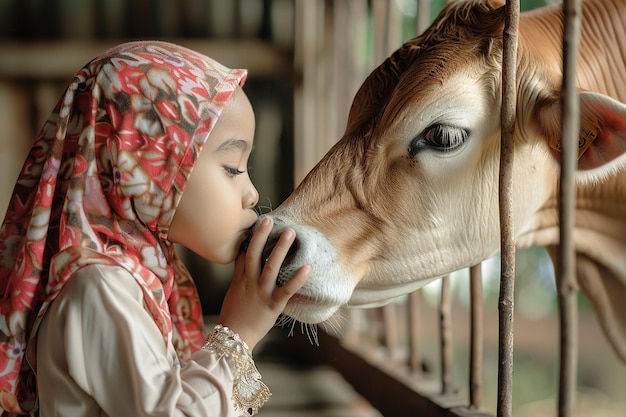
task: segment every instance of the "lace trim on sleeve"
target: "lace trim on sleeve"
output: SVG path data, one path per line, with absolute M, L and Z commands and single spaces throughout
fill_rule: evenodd
M 271 393 L 268 388 L 261 380 L 261 376 L 256 367 L 250 351 L 246 343 L 234 332 L 227 327 L 217 324 L 209 334 L 202 348 L 225 358 L 233 368 L 234 377 L 233 386 L 233 401 L 236 408 L 251 415 L 255 415 L 261 406 L 265 404 L 271 395 Z

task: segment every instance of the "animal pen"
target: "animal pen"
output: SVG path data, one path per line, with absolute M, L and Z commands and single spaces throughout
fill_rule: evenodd
M 212 56 L 230 66 L 249 68 L 248 92 L 258 114 L 257 120 L 271 120 L 278 113 L 285 115 L 257 127 L 257 148 L 252 163 L 257 171 L 276 170 L 267 164 L 281 164 L 294 172 L 292 183 L 280 186 L 270 185 L 277 177 L 253 179 L 277 200 L 297 184 L 343 133 L 352 97 L 369 72 L 410 37 L 424 30 L 446 0 L 187 0 L 174 2 L 135 0 L 50 0 L 39 13 L 39 23 L 29 23 L 43 34 L 46 24 L 55 24 L 40 38 L 21 44 L 10 37 L 30 27 L 18 18 L 33 14 L 31 2 L 5 1 L 0 16 L 0 123 L 4 128 L 0 141 L 0 177 L 13 178 L 35 133 L 23 126 L 39 126 L 58 98 L 60 86 L 88 59 L 123 39 L 142 37 L 158 37 L 173 40 Z M 319 346 L 305 346 L 297 348 L 332 365 L 384 416 L 492 416 L 485 400 L 493 387 L 497 417 L 513 416 L 514 287 L 516 258 L 511 220 L 512 190 L 510 172 L 513 154 L 509 140 L 514 115 L 516 30 L 521 1 L 508 0 L 503 72 L 502 145 L 500 184 L 502 238 L 497 316 L 485 305 L 484 274 L 492 263 L 472 266 L 468 272 L 470 301 L 468 327 L 460 336 L 469 338 L 466 380 L 460 385 L 454 369 L 458 359 L 454 349 L 459 336 L 452 294 L 454 276 L 444 277 L 435 291 L 438 307 L 430 309 L 426 291 L 417 291 L 382 308 L 367 310 L 351 310 L 339 336 L 319 331 Z M 561 263 L 556 266 L 560 323 L 558 402 L 552 414 L 562 417 L 575 416 L 578 330 L 579 323 L 571 230 L 575 150 L 563 139 L 561 192 Z M 564 4 L 567 18 L 564 46 L 564 138 L 579 130 L 573 69 L 576 56 L 580 1 L 566 0 Z M 489 367 L 484 351 L 498 342 L 496 370 Z M 0 210 L 7 206 L 4 199 L 13 180 L 0 182 Z M 497 388 L 488 385 L 483 376 L 497 373 Z M 424 324 L 428 319 L 438 322 L 435 333 Z M 208 18 L 210 11 L 224 8 L 217 19 Z M 264 153 L 268 147 L 280 148 L 278 155 Z M 82 25 L 75 27 L 64 20 L 70 16 Z M 498 335 L 490 337 L 492 328 L 498 328 Z M 435 336 L 435 350 L 429 345 Z
M 360 393 L 386 416 L 490 416 L 483 406 L 483 381 L 484 321 L 482 265 L 469 268 L 470 294 L 469 345 L 468 376 L 466 382 L 467 397 L 461 398 L 453 373 L 453 336 L 450 276 L 442 278 L 438 311 L 439 377 L 434 382 L 432 373 L 424 372 L 420 317 L 424 300 L 419 290 L 400 301 L 375 310 L 352 312 L 345 335 L 336 338 L 321 333 L 319 354 L 329 359 Z M 371 70 L 397 49 L 405 38 L 406 25 L 398 5 L 407 3 L 382 0 L 325 1 L 313 2 L 296 0 L 296 67 L 302 78 L 296 89 L 295 175 L 297 184 L 342 134 L 351 101 L 359 86 Z M 573 240 L 575 186 L 574 181 L 577 153 L 576 143 L 564 139 L 576 136 L 580 126 L 575 70 L 580 22 L 580 1 L 566 0 L 563 6 L 566 19 L 563 37 L 563 120 L 562 142 L 572 146 L 563 150 L 560 183 L 560 233 L 559 264 L 555 265 L 559 318 L 559 355 L 558 398 L 552 414 L 563 417 L 575 415 L 577 385 L 578 301 Z M 516 252 L 512 219 L 513 201 L 512 175 L 513 153 L 512 138 L 515 120 L 517 31 L 520 8 L 520 0 L 506 0 L 507 15 L 503 38 L 500 184 L 499 188 L 501 241 L 498 313 L 497 416 L 511 416 L 513 412 L 514 285 Z M 430 22 L 432 0 L 416 0 L 413 11 L 416 34 L 421 33 Z M 368 51 L 372 66 L 364 64 Z

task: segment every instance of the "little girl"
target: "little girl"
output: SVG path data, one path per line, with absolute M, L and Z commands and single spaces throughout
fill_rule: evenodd
M 246 171 L 254 134 L 254 113 L 243 90 L 246 71 L 228 69 L 209 58 L 179 46 L 162 42 L 131 42 L 111 49 L 88 63 L 76 76 L 42 129 L 27 158 L 18 179 L 0 233 L 0 405 L 5 415 L 22 414 L 45 416 L 238 416 L 255 414 L 270 395 L 250 356 L 257 342 L 265 336 L 289 300 L 305 282 L 311 269 L 304 266 L 293 280 L 279 288 L 275 283 L 279 267 L 295 237 L 294 230 L 285 231 L 263 269 L 261 265 L 262 250 L 272 226 L 269 218 L 260 223 L 250 240 L 258 195 Z M 174 243 L 180 243 L 212 262 L 235 263 L 234 277 L 223 304 L 218 325 L 204 339 L 201 309 L 193 281 L 175 253 Z M 239 249 L 250 238 L 245 252 Z

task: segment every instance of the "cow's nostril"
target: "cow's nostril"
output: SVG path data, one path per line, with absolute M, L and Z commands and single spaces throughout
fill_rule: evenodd
M 261 263 L 263 268 L 268 260 L 272 252 L 278 241 L 279 237 L 273 238 L 271 236 L 263 250 Z M 295 256 L 299 248 L 299 242 L 297 238 L 296 238 L 290 247 L 282 263 L 281 267 L 290 263 Z
M 288 263 L 290 263 L 291 259 L 295 256 L 299 248 L 299 242 L 296 238 L 290 247 L 285 258 L 283 262 L 283 264 Z
M 278 237 L 270 237 L 267 242 L 262 252 L 261 265 L 262 268 L 264 268 L 266 263 L 268 260 L 271 253 L 276 245 L 278 241 Z

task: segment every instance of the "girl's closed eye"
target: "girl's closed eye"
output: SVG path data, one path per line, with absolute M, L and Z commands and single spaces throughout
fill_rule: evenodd
M 224 168 L 227 174 L 228 175 L 232 177 L 245 173 L 245 171 L 241 170 L 232 167 L 224 166 Z

